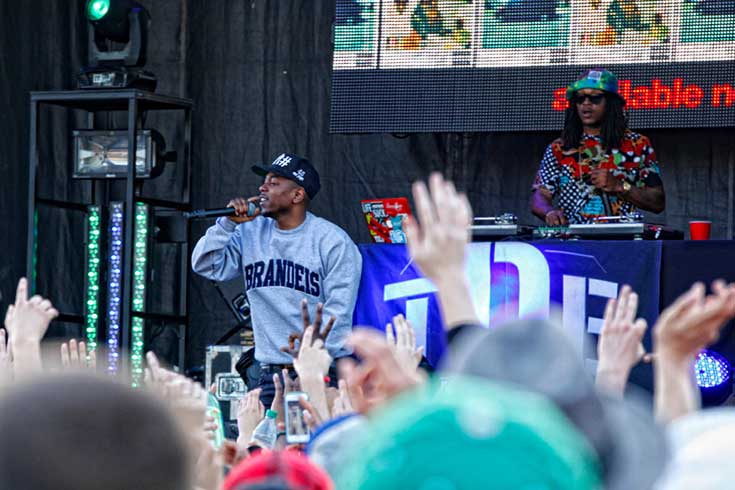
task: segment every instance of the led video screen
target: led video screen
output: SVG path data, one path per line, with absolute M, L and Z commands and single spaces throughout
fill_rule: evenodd
M 620 93 L 626 98 L 632 126 L 642 128 L 733 126 L 735 122 L 735 0 L 337 0 L 333 35 L 334 47 L 331 122 L 331 132 L 409 132 L 440 131 L 459 132 L 560 129 L 566 102 L 563 90 L 586 68 L 607 68 L 620 78 Z

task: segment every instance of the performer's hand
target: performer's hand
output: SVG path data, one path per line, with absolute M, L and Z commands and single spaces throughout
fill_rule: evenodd
M 613 193 L 622 192 L 622 185 L 619 179 L 617 179 L 608 169 L 596 168 L 590 172 L 591 182 L 597 188 L 609 193 Z
M 248 216 L 249 203 L 255 203 L 257 204 L 260 198 L 256 196 L 247 199 L 240 197 L 234 199 L 229 202 L 226 207 L 233 207 L 236 211 L 236 215 L 227 217 L 232 221 L 239 224 L 251 221 L 261 214 L 261 210 L 259 206 L 257 207 L 255 212 L 252 216 Z
M 559 209 L 555 209 L 548 212 L 545 216 L 545 220 L 547 225 L 552 226 L 566 226 L 568 223 L 568 221 L 564 214 L 563 210 Z
M 289 334 L 288 346 L 282 346 L 280 350 L 293 356 L 294 358 L 298 356 L 299 349 L 296 345 L 297 340 L 300 345 L 305 332 L 308 327 L 312 326 L 314 330 L 313 336 L 314 340 L 319 339 L 326 344 L 326 340 L 333 326 L 336 321 L 336 317 L 331 316 L 324 329 L 321 328 L 322 324 L 323 310 L 323 304 L 318 302 L 315 317 L 312 324 L 308 309 L 308 303 L 306 299 L 302 299 L 301 305 L 303 328 L 301 332 Z

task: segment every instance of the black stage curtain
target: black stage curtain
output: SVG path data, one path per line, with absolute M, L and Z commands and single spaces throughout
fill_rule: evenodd
M 158 92 L 193 98 L 195 105 L 193 151 L 193 203 L 195 207 L 222 207 L 231 197 L 254 194 L 259 180 L 248 170 L 251 163 L 266 162 L 285 150 L 310 157 L 320 171 L 324 188 L 313 204 L 313 211 L 345 228 L 357 243 L 369 240 L 359 207 L 360 198 L 410 196 L 410 182 L 438 169 L 467 191 L 477 216 L 515 212 L 522 223 L 535 223 L 528 210 L 529 188 L 544 149 L 555 133 L 536 133 L 373 135 L 333 135 L 328 132 L 331 66 L 331 28 L 334 17 L 334 1 L 218 0 L 140 0 L 151 12 L 153 20 L 148 68 L 160 78 Z M 23 2 L 0 1 L 0 130 L 1 140 L 0 245 L 4 254 L 0 266 L 0 289 L 4 307 L 12 296 L 17 278 L 24 273 L 25 252 L 28 143 L 28 91 L 70 89 L 84 58 L 86 38 L 81 13 L 83 1 L 28 0 Z M 652 219 L 683 230 L 689 217 L 713 219 L 716 238 L 732 238 L 733 146 L 730 130 L 691 129 L 647 131 L 658 153 L 667 190 L 667 212 Z M 81 310 L 82 292 L 81 219 L 73 213 L 50 210 L 39 213 L 39 290 L 67 311 Z M 187 347 L 187 365 L 201 364 L 205 346 L 219 337 L 235 321 L 211 285 L 200 277 L 190 278 L 190 324 Z M 69 132 L 77 120 L 64 112 L 51 114 L 43 128 L 42 155 L 55 162 L 42 169 L 39 186 L 45 197 L 84 199 L 88 190 L 68 178 Z M 146 194 L 177 197 L 176 172 L 146 185 Z M 169 130 L 168 142 L 179 136 L 161 116 L 150 117 L 149 126 Z M 160 303 L 175 299 L 176 284 L 163 284 Z M 190 238 L 192 246 L 205 230 L 207 223 L 196 223 Z M 58 335 L 82 335 L 78 326 L 63 326 Z M 158 267 L 172 269 L 173 255 L 163 253 Z M 232 297 L 238 288 L 237 281 L 225 286 Z

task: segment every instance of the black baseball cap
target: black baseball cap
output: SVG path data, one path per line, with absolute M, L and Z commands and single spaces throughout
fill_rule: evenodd
M 299 156 L 287 153 L 280 154 L 268 167 L 260 165 L 252 165 L 252 171 L 258 175 L 265 176 L 269 173 L 278 175 L 293 181 L 304 188 L 310 199 L 313 199 L 320 189 L 320 179 L 317 171 L 307 159 Z

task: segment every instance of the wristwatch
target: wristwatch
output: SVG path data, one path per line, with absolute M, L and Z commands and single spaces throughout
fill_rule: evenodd
M 621 194 L 626 194 L 630 191 L 632 187 L 630 183 L 626 180 L 624 180 L 623 179 L 622 184 L 623 192 L 622 190 Z

